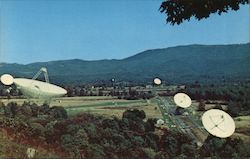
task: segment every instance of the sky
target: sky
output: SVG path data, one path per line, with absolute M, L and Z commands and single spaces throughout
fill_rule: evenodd
M 96 60 L 105 59 L 120 59 L 128 57 L 149 49 L 164 48 L 181 45 L 198 44 L 229 44 L 248 43 L 250 40 L 250 10 L 249 5 L 243 5 L 239 10 L 220 15 L 215 14 L 204 20 L 199 21 L 192 19 L 181 24 L 173 26 L 165 23 L 165 15 L 159 12 L 159 8 L 162 0 L 69 0 L 39 0 L 35 1 L 29 0 L 0 0 L 0 62 L 27 64 L 29 63 L 71 59 Z

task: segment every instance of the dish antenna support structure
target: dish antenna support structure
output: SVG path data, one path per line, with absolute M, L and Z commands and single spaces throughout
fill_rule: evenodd
M 46 83 L 50 83 L 49 80 L 47 68 L 43 67 L 33 76 L 32 80 L 36 80 L 40 75 L 42 72 L 44 75 L 44 76 Z

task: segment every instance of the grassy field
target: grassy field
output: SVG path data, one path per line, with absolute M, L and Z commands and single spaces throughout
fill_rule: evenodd
M 110 100 L 117 99 L 116 97 L 106 96 L 86 96 L 82 97 L 65 97 L 55 98 L 51 100 L 50 105 L 52 106 L 56 105 L 59 106 L 63 106 L 78 105 L 88 101 L 91 102 L 93 102 L 101 100 Z M 29 101 L 29 100 L 25 98 L 19 99 L 11 98 L 13 99 L 0 99 L 4 104 L 6 104 L 10 102 L 15 102 L 20 105 L 24 103 L 24 101 Z M 38 99 L 30 99 L 31 102 L 34 102 L 40 105 L 43 104 L 43 101 Z
M 159 110 L 154 108 L 157 108 L 157 104 L 152 102 L 149 99 L 148 101 L 144 100 L 129 100 L 113 99 L 109 99 L 93 100 L 95 101 L 90 100 L 86 100 L 82 102 L 81 101 L 77 101 L 77 99 L 74 99 L 74 106 L 72 103 L 64 105 L 63 105 L 66 109 L 69 115 L 74 115 L 78 114 L 82 112 L 87 112 L 100 114 L 106 116 L 115 116 L 119 118 L 121 118 L 124 111 L 131 108 L 142 110 L 144 110 L 148 118 L 161 118 L 161 114 Z
M 121 118 L 124 111 L 131 108 L 135 108 L 140 110 L 144 110 L 146 114 L 147 118 L 161 118 L 162 116 L 160 111 L 157 106 L 157 105 L 158 104 L 153 101 L 149 100 L 129 100 L 117 99 L 116 97 L 106 96 L 86 96 L 82 97 L 68 97 L 56 98 L 51 101 L 50 106 L 60 106 L 64 107 L 67 111 L 69 116 L 77 115 L 78 114 L 84 112 L 95 113 L 100 114 L 106 116 L 115 116 Z M 29 101 L 26 99 L 11 99 L 9 100 L 5 99 L 0 100 L 5 104 L 6 104 L 10 102 L 15 102 L 19 104 L 19 105 L 23 104 L 24 101 Z M 44 102 L 37 100 L 32 100 L 32 102 L 34 102 L 40 105 Z
M 234 136 L 238 136 L 244 140 L 245 141 L 249 143 L 250 143 L 250 115 L 248 116 L 242 116 L 234 118 L 235 123 L 236 127 L 236 132 L 235 130 Z

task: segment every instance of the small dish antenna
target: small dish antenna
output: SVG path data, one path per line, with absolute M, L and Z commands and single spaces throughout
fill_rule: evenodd
M 176 104 L 178 106 L 182 108 L 186 108 L 190 106 L 191 106 L 192 101 L 191 100 L 191 99 L 187 94 L 183 93 L 177 93 L 174 97 L 174 101 Z
M 234 121 L 230 115 L 223 111 L 218 109 L 212 109 L 205 112 L 202 117 L 202 121 L 203 125 L 208 132 L 213 135 L 220 138 L 226 138 L 230 136 L 234 133 L 235 129 L 235 125 Z
M 156 79 L 155 77 L 154 82 L 156 85 L 160 85 L 161 83 L 161 79 L 157 78 Z
M 1 77 L 1 82 L 5 85 L 12 85 L 14 81 L 14 78 L 9 74 L 3 74 Z

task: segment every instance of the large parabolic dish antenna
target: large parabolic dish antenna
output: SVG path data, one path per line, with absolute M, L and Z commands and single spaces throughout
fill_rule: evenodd
M 191 106 L 192 102 L 191 98 L 186 94 L 184 93 L 177 93 L 174 97 L 174 102 L 175 102 L 177 106 L 184 108 L 186 108 L 190 106 Z
M 231 136 L 234 133 L 235 129 L 235 125 L 234 121 L 230 115 L 223 111 L 218 109 L 212 109 L 205 112 L 202 117 L 202 122 L 206 130 L 211 134 L 217 137 L 224 138 Z
M 51 98 L 63 96 L 63 95 L 67 94 L 67 91 L 64 89 L 60 87 L 53 84 L 50 84 L 48 78 L 47 69 L 45 68 L 41 68 L 39 72 L 32 78 L 34 79 L 18 78 L 14 78 L 10 75 L 9 74 L 5 74 L 1 76 L 1 82 L 5 85 L 10 85 L 13 83 L 17 86 L 17 90 L 18 88 L 26 97 L 31 98 L 49 99 Z M 46 82 L 36 80 L 37 76 L 38 77 L 41 72 L 45 72 L 45 76 Z
M 15 78 L 14 81 L 14 83 L 21 92 L 26 96 L 32 98 L 40 98 L 45 99 L 49 98 L 58 97 L 65 95 L 67 92 L 66 90 L 58 86 L 48 83 L 36 80 L 21 78 Z

